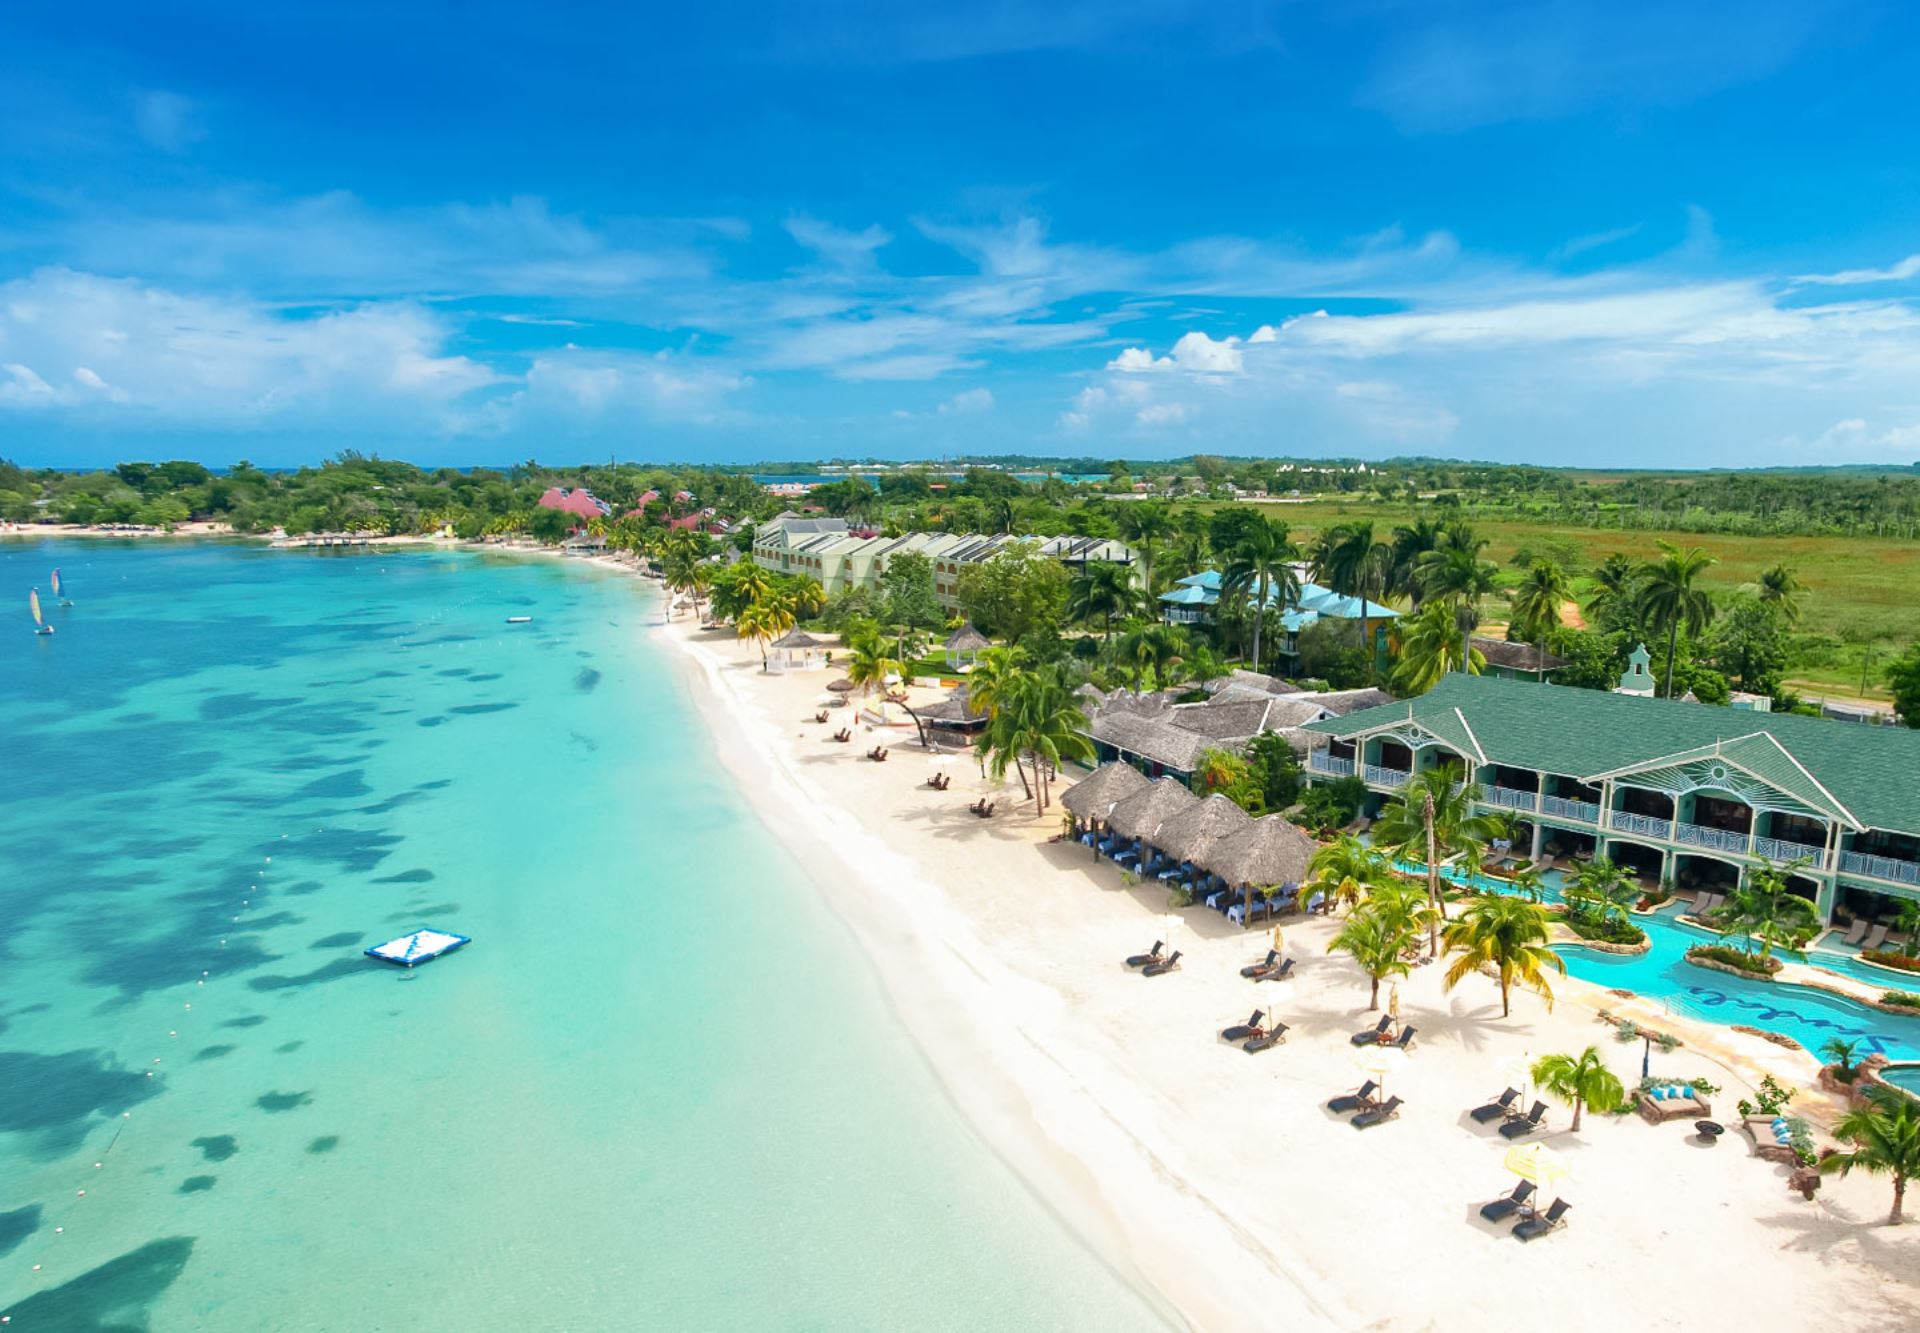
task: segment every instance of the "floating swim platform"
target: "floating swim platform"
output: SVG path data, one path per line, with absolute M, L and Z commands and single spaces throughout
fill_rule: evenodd
M 511 624 L 523 624 L 531 622 L 532 617 L 527 615 L 507 617 L 506 623 Z
M 423 927 L 418 930 L 365 950 L 366 956 L 408 967 L 433 959 L 455 950 L 470 942 L 470 937 Z

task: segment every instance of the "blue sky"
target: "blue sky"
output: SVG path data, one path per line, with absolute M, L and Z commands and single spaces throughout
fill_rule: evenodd
M 0 12 L 0 457 L 64 465 L 168 454 L 281 464 L 352 446 L 430 462 L 934 456 L 966 451 L 1145 457 L 1190 453 L 1405 454 L 1660 467 L 1920 460 L 1920 174 L 1911 68 L 1920 22 L 1913 6 L 1847 0 L 1213 3 L 1141 0 L 535 6 L 522 3 L 56 4 L 17 0 Z

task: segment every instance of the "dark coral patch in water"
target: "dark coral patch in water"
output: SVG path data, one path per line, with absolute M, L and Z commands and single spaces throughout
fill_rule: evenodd
M 336 1149 L 340 1142 L 340 1135 L 325 1135 L 313 1139 L 307 1146 L 306 1151 L 311 1154 L 319 1155 L 329 1153 Z
M 192 1254 L 195 1238 L 172 1237 L 151 1242 L 51 1290 L 41 1292 L 8 1309 L 15 1328 L 71 1330 L 75 1333 L 140 1333 L 150 1327 L 148 1307 L 178 1279 Z
M 264 1015 L 246 1015 L 225 1021 L 220 1025 L 224 1027 L 241 1029 L 255 1027 L 268 1021 Z
M 314 949 L 334 949 L 351 946 L 359 942 L 362 937 L 358 932 L 344 931 L 328 935 L 314 942 L 310 947 Z
M 217 1135 L 198 1138 L 191 1141 L 191 1146 L 199 1148 L 205 1160 L 212 1162 L 225 1162 L 238 1152 L 237 1141 L 233 1135 Z
M 435 872 L 426 868 L 415 868 L 388 876 L 377 878 L 373 882 L 383 884 L 425 883 L 433 881 L 436 877 Z
M 216 1182 L 216 1177 L 209 1175 L 198 1175 L 186 1178 L 177 1189 L 179 1194 L 189 1194 L 208 1191 L 212 1189 Z
M 192 1058 L 196 1061 L 203 1061 L 220 1058 L 233 1052 L 237 1047 L 232 1044 L 214 1044 L 199 1049 Z
M 114 1115 L 156 1094 L 156 1080 L 145 1077 L 145 1072 L 125 1069 L 103 1051 L 76 1050 L 54 1055 L 20 1051 L 0 1051 L 0 1130 L 29 1134 L 38 1140 L 38 1149 L 52 1155 L 70 1148 L 84 1135 L 88 1122 L 98 1115 Z
M 312 1100 L 311 1091 L 293 1092 L 294 1093 L 272 1092 L 261 1095 L 255 1101 L 255 1105 L 265 1111 L 272 1113 L 284 1112 L 310 1104 Z
M 357 959 L 338 959 L 310 972 L 296 975 L 264 975 L 250 978 L 247 983 L 249 988 L 260 993 L 317 984 L 365 972 L 366 966 Z
M 8 1212 L 0 1212 L 0 1256 L 4 1256 L 16 1248 L 40 1227 L 41 1206 L 36 1204 L 27 1206 Z

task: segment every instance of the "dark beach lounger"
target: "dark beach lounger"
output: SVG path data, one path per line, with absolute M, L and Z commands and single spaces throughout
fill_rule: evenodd
M 1502 1222 L 1523 1208 L 1536 1188 L 1532 1181 L 1521 1180 L 1509 1194 L 1486 1204 L 1479 1210 L 1481 1217 L 1487 1221 L 1497 1223 Z
M 1475 1121 L 1482 1124 L 1503 1118 L 1510 1112 L 1512 1105 L 1520 1096 L 1519 1091 L 1509 1087 L 1494 1101 L 1474 1109 L 1470 1113 Z
M 1544 1102 L 1537 1100 L 1524 1118 L 1515 1117 L 1500 1126 L 1499 1132 L 1504 1137 L 1515 1139 L 1531 1134 L 1538 1128 L 1547 1108 Z
M 1253 979 L 1257 981 L 1280 980 L 1285 979 L 1289 976 L 1295 965 L 1295 959 L 1287 958 L 1280 961 L 1277 967 L 1267 971 L 1256 973 Z
M 1178 969 L 1180 965 L 1181 952 L 1177 950 L 1163 960 L 1148 964 L 1143 969 L 1143 975 L 1150 976 L 1158 976 Z
M 1128 967 L 1137 968 L 1146 966 L 1159 960 L 1163 949 L 1163 941 L 1156 940 L 1148 953 L 1129 956 L 1125 961 Z
M 1403 1100 L 1395 1096 L 1377 1108 L 1358 1115 L 1351 1122 L 1355 1128 L 1362 1129 L 1376 1125 L 1396 1117 Z
M 1241 1041 L 1251 1036 L 1260 1029 L 1261 1010 L 1256 1009 L 1244 1024 L 1231 1026 L 1223 1030 L 1220 1035 L 1223 1040 L 1231 1042 Z
M 1353 1034 L 1350 1040 L 1352 1045 L 1359 1046 L 1378 1043 L 1392 1025 L 1393 1021 L 1390 1016 L 1382 1016 L 1374 1028 Z
M 1265 1031 L 1248 1039 L 1243 1045 L 1243 1049 L 1250 1053 L 1258 1053 L 1284 1042 L 1290 1026 L 1275 1019 L 1268 1026 Z
M 1859 945 L 1872 924 L 1871 919 L 1860 917 L 1855 919 L 1845 936 L 1843 942 L 1849 945 Z
M 1563 1199 L 1557 1198 L 1546 1212 L 1524 1219 L 1513 1228 L 1513 1234 L 1522 1241 L 1530 1241 L 1546 1234 L 1563 1224 L 1564 1214 L 1572 1207 Z
M 1353 1094 L 1348 1094 L 1335 1097 L 1327 1103 L 1328 1109 L 1341 1114 L 1346 1114 L 1364 1109 L 1374 1104 L 1373 1094 L 1377 1089 L 1377 1084 L 1372 1080 L 1368 1080 Z
M 1252 978 L 1262 975 L 1271 970 L 1278 964 L 1279 958 L 1278 951 L 1270 949 L 1261 963 L 1244 967 L 1240 971 L 1240 975 L 1245 978 Z
M 1405 1052 L 1412 1046 L 1417 1029 L 1413 1027 L 1405 1027 L 1396 1040 L 1388 1044 Z

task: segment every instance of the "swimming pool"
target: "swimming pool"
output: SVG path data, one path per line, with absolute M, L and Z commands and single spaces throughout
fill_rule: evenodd
M 1441 877 L 1457 887 L 1467 888 L 1480 893 L 1515 893 L 1514 885 L 1509 881 L 1477 871 L 1467 871 L 1456 865 L 1441 866 Z M 1561 873 L 1557 871 L 1547 871 L 1543 877 L 1544 901 L 1548 903 L 1564 902 Z M 1399 873 L 1414 877 L 1424 877 L 1426 872 L 1423 864 L 1395 860 L 1392 867 Z

